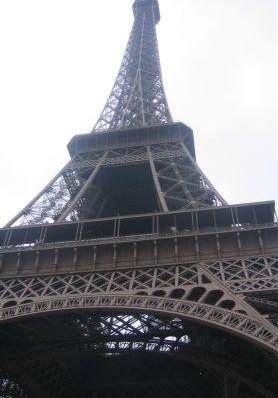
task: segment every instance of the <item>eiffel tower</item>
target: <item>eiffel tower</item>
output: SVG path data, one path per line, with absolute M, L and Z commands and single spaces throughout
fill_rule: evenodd
M 29 204 L 0 231 L 0 396 L 4 398 L 107 398 L 114 397 L 209 398 L 278 398 L 278 226 L 274 201 L 233 205 L 228 205 L 196 163 L 193 132 L 186 124 L 173 122 L 163 87 L 155 26 L 160 20 L 158 0 L 136 0 L 133 5 L 134 22 L 117 78 L 103 110 L 91 133 L 74 136 L 68 145 L 70 161 Z

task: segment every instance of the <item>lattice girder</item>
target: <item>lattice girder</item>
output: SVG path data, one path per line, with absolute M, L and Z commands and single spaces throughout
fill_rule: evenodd
M 157 21 L 156 16 L 158 6 L 157 2 L 152 0 L 136 6 L 135 20 L 133 26 L 118 75 L 110 95 L 98 121 L 95 126 L 93 131 L 100 131 L 131 127 L 150 126 L 164 124 L 171 122 L 172 120 L 164 90 L 162 79 L 155 25 Z
M 173 123 L 163 86 L 155 26 L 160 20 L 158 0 L 134 0 L 134 22 L 119 72 L 107 102 L 91 134 L 74 137 L 68 147 L 72 159 L 23 210 L 8 223 L 8 227 L 28 224 L 35 227 L 0 229 L 1 252 L 0 257 L 0 396 L 18 398 L 105 398 L 116 397 L 207 398 L 276 398 L 277 386 L 278 318 L 278 262 L 274 216 L 274 205 L 266 204 L 230 208 L 196 163 L 192 130 L 178 123 Z M 130 378 L 131 367 L 137 378 Z M 139 205 L 127 207 L 138 199 Z M 114 376 L 109 379 L 109 366 Z
M 192 208 L 198 208 L 216 205 L 217 206 L 227 204 L 205 176 L 198 166 L 188 150 L 182 142 L 145 146 L 122 148 L 117 148 L 105 151 L 80 154 L 74 157 L 57 175 L 20 213 L 9 222 L 7 226 L 15 225 L 38 224 L 57 222 L 97 217 L 100 207 L 98 203 L 103 202 L 102 183 L 101 171 L 108 168 L 141 164 L 145 164 L 152 170 L 153 182 L 158 200 L 158 205 L 163 211 Z
M 117 308 L 151 310 L 183 316 L 213 324 L 217 327 L 222 327 L 252 339 L 276 351 L 278 347 L 278 330 L 240 296 L 238 286 L 245 284 L 250 287 L 250 282 L 249 278 L 242 279 L 242 273 L 238 271 L 239 260 L 227 261 L 227 269 L 233 264 L 233 273 L 226 273 L 226 279 L 222 279 L 222 272 L 224 261 L 199 264 L 156 267 L 128 270 L 103 271 L 88 273 L 78 273 L 67 275 L 57 275 L 2 279 L 0 283 L 0 294 L 1 302 L 0 319 L 5 320 L 37 314 L 78 308 Z M 253 258 L 244 262 L 243 268 L 248 269 L 249 273 L 261 263 L 260 257 L 257 261 Z M 278 273 L 277 262 L 272 262 L 272 267 L 264 260 L 266 264 L 265 268 L 270 269 L 273 275 Z M 257 275 L 259 281 L 262 274 Z M 257 281 L 253 278 L 255 286 Z M 264 274 L 264 269 L 260 271 Z
M 233 380 L 236 385 L 236 392 L 240 393 L 241 389 L 249 388 L 253 394 L 260 394 L 264 397 L 273 398 L 271 391 L 275 391 L 277 368 L 271 369 L 271 359 L 254 346 L 233 336 L 212 330 L 208 328 L 184 321 L 177 317 L 163 317 L 157 314 L 135 313 L 128 314 L 121 312 L 111 314 L 107 311 L 97 312 L 83 311 L 79 309 L 74 312 L 30 318 L 16 323 L 6 323 L 0 332 L 0 339 L 6 338 L 6 345 L 1 345 L 0 351 L 3 366 L 13 372 L 21 375 L 22 386 L 30 385 L 31 398 L 35 397 L 73 397 L 86 396 L 86 389 L 115 392 L 121 390 L 128 385 L 146 387 L 160 386 L 163 390 L 164 382 L 170 386 L 185 384 L 190 386 L 190 397 L 199 395 L 198 385 L 205 384 L 205 396 L 213 391 L 215 397 L 223 398 L 225 390 Z M 92 371 L 89 384 L 85 374 L 82 380 L 83 360 Z M 109 366 L 113 358 L 119 363 L 116 367 Z M 132 356 L 138 367 L 134 368 L 129 361 Z M 94 363 L 100 368 L 97 379 L 93 376 L 97 372 Z M 243 351 L 241 356 L 237 356 L 237 351 L 234 346 Z M 250 360 L 263 366 L 253 367 Z M 269 376 L 265 377 L 264 370 L 270 370 Z M 87 385 L 82 394 L 79 387 Z M 128 359 L 129 366 L 126 367 L 124 358 Z M 109 371 L 103 373 L 102 365 Z M 147 362 L 141 363 L 142 357 Z M 113 374 L 118 372 L 116 379 Z

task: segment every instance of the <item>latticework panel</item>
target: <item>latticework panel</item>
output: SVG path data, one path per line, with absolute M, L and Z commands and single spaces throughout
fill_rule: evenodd
M 147 1 L 137 0 L 134 5 L 135 9 L 135 20 L 118 75 L 110 95 L 98 121 L 95 126 L 93 131 L 101 131 L 121 128 L 160 125 L 171 122 L 171 117 L 164 90 L 162 81 L 157 40 L 155 27 L 157 20 L 158 4 L 156 0 Z
M 94 161 L 89 163 L 85 159 L 77 158 L 72 159 L 47 185 L 44 189 L 35 196 L 30 203 L 25 206 L 23 210 L 18 213 L 7 225 L 21 225 L 51 223 L 62 219 L 60 218 L 71 220 L 78 218 L 79 212 L 79 208 L 84 205 L 84 199 L 83 195 L 87 190 L 90 184 L 98 170 L 105 155 L 103 152 L 93 153 Z
M 160 194 L 161 208 L 165 211 L 172 210 L 190 209 L 211 206 L 218 206 L 227 204 L 221 196 L 216 190 L 201 170 L 188 150 L 183 143 L 174 143 L 172 144 L 164 144 L 153 146 L 149 150 L 150 161 L 152 168 L 154 179 L 156 182 L 158 193 Z M 164 153 L 164 156 L 159 156 L 160 153 Z
M 83 311 L 79 309 L 71 313 L 30 318 L 19 322 L 6 323 L 0 330 L 0 341 L 1 367 L 9 370 L 9 378 L 3 379 L 2 385 L 7 384 L 17 386 L 17 391 L 26 391 L 22 397 L 35 398 L 39 397 L 74 398 L 95 396 L 100 397 L 135 397 L 144 396 L 152 398 L 158 395 L 166 397 L 188 397 L 204 398 L 208 396 L 219 398 L 229 397 L 231 393 L 238 394 L 247 390 L 255 397 L 273 398 L 277 383 L 277 367 L 272 366 L 272 357 L 267 355 L 255 346 L 228 334 L 185 321 L 177 317 L 163 317 L 157 314 L 113 312 L 99 312 Z M 10 395 L 2 388 L 1 393 L 4 398 L 18 396 L 11 391 Z
M 4 320 L 52 311 L 61 311 L 65 309 L 104 307 L 113 308 L 133 308 L 149 310 L 155 310 L 177 314 L 211 323 L 251 338 L 276 350 L 278 346 L 278 335 L 277 328 L 266 319 L 265 315 L 271 315 L 273 319 L 277 313 L 277 305 L 275 300 L 271 300 L 271 294 L 267 302 L 260 296 L 261 292 L 254 294 L 251 301 L 250 295 L 261 280 L 266 278 L 265 273 L 272 274 L 266 279 L 277 281 L 277 258 L 263 258 L 242 259 L 181 265 L 109 271 L 97 271 L 77 274 L 27 277 L 15 277 L 8 279 L 2 279 L 0 291 L 1 303 L 0 318 Z M 251 303 L 255 301 L 261 301 L 265 310 L 261 311 Z M 255 269 L 257 273 L 251 286 L 249 276 Z M 278 291 L 273 284 L 264 292 Z M 246 294 L 246 301 L 243 297 L 242 293 Z M 262 259 L 265 265 L 261 267 Z M 245 271 L 244 277 L 241 270 Z M 257 272 L 260 267 L 261 271 Z
M 7 225 L 14 225 L 39 224 L 90 218 L 101 217 L 99 213 L 104 200 L 103 187 L 106 181 L 101 172 L 110 168 L 123 167 L 128 171 L 128 167 L 142 164 L 151 170 L 153 180 L 152 184 L 156 193 L 157 201 L 157 207 L 164 211 L 182 209 L 200 208 L 210 206 L 218 206 L 226 204 L 225 201 L 202 172 L 185 146 L 180 143 L 156 144 L 156 145 L 114 149 L 99 152 L 85 153 L 72 159 L 44 189 L 15 217 Z

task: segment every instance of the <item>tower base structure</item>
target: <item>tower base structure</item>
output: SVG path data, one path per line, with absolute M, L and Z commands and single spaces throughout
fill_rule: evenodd
M 277 396 L 278 308 L 278 226 L 274 202 L 226 205 L 196 164 L 192 130 L 178 123 L 166 126 L 78 136 L 69 143 L 74 178 L 86 180 L 82 194 L 70 198 L 60 222 L 9 226 L 0 230 L 0 324 L 2 391 L 17 397 L 79 397 L 146 396 L 151 398 L 158 395 L 165 397 L 273 398 Z M 65 219 L 74 208 L 79 220 Z M 17 220 L 27 220 L 31 213 L 24 211 Z M 98 198 L 93 207 L 87 207 L 94 197 Z
M 102 112 L 91 134 L 75 136 L 68 145 L 71 161 L 0 232 L 0 396 L 4 398 L 158 398 L 278 398 L 278 226 L 274 202 L 228 205 L 196 163 L 192 129 L 180 123 L 173 123 L 162 81 L 156 32 L 156 25 L 160 19 L 158 0 L 135 0 L 133 10 L 135 19 L 118 75 Z

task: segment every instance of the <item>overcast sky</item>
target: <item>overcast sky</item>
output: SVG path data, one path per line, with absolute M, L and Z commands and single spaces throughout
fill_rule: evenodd
M 183 122 L 194 129 L 197 158 L 199 164 L 212 182 L 229 203 L 249 202 L 278 199 L 278 157 L 277 153 L 278 141 L 278 0 L 160 0 L 161 21 L 157 27 L 164 84 L 174 120 Z M 58 171 L 68 160 L 66 145 L 74 134 L 90 132 L 100 114 L 116 76 L 133 21 L 132 0 L 0 0 L 0 35 L 1 39 L 0 84 L 0 164 L 1 170 L 0 225 L 4 224 L 22 208 Z

